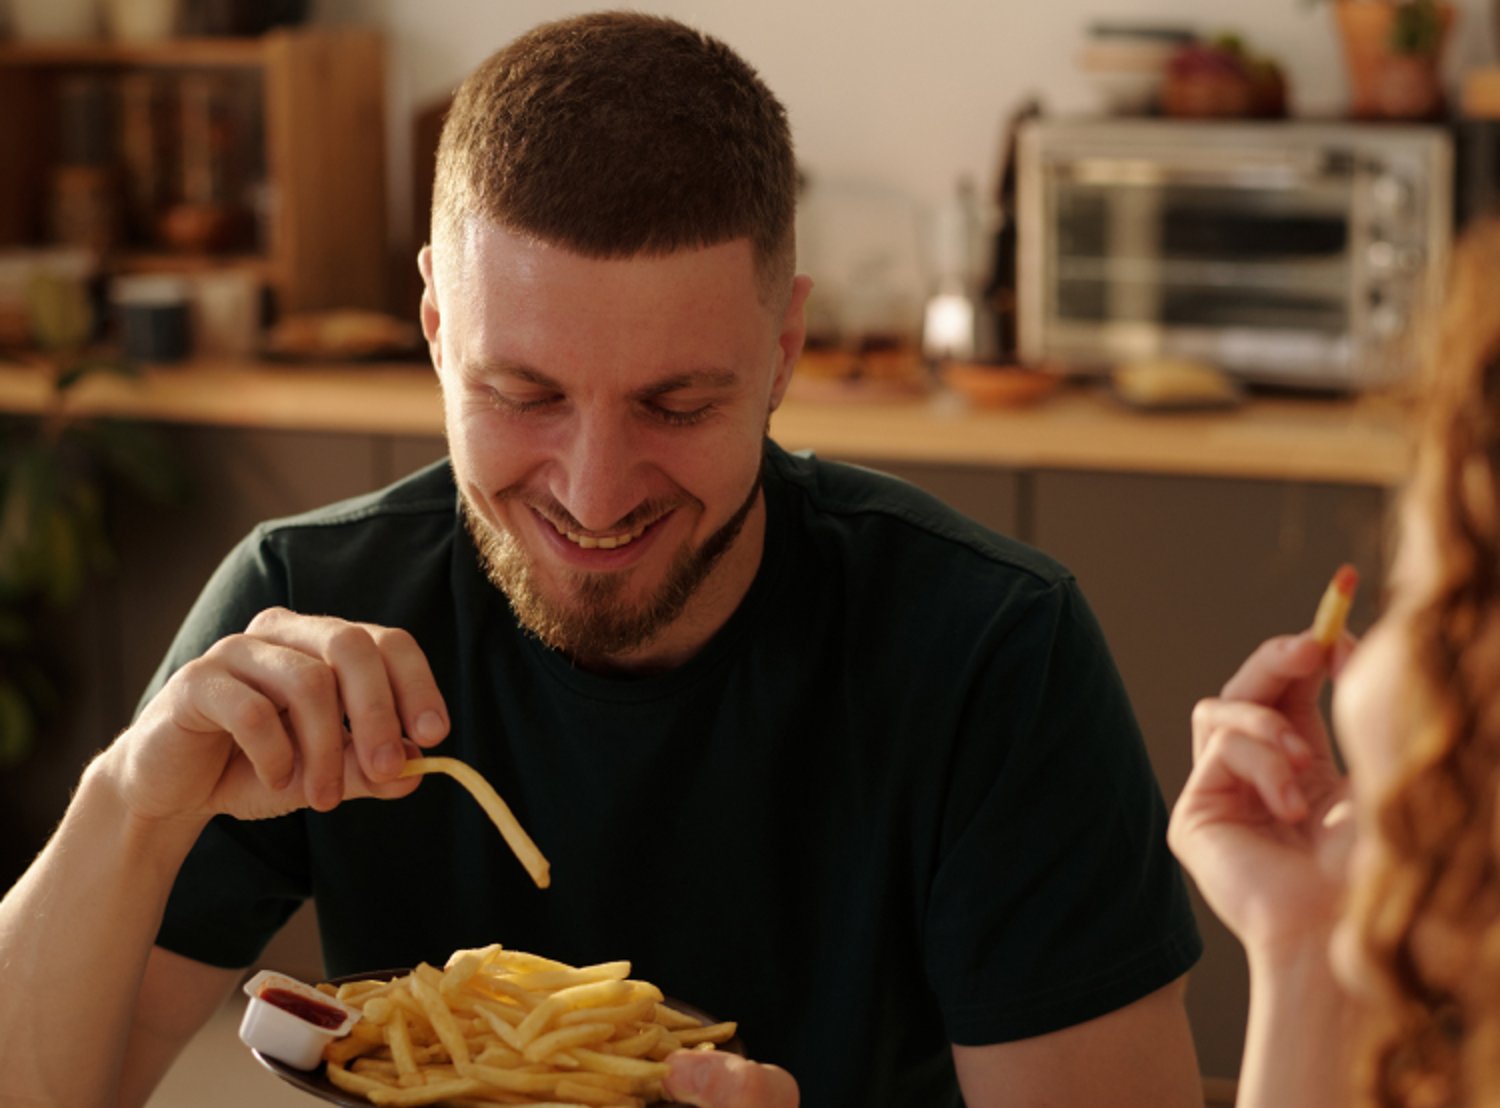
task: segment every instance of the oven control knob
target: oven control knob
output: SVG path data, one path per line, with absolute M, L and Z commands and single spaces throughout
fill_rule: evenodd
M 1369 319 L 1372 331 L 1383 339 L 1393 339 L 1405 329 L 1406 321 L 1404 313 L 1388 303 L 1372 309 Z
M 1366 262 L 1371 271 L 1379 273 L 1390 273 L 1396 268 L 1397 252 L 1393 244 L 1383 239 L 1377 239 L 1370 243 L 1366 250 Z
M 1411 274 L 1421 267 L 1421 252 L 1415 248 L 1401 246 L 1384 239 L 1376 239 L 1367 246 L 1365 254 L 1366 263 L 1371 272 L 1382 275 L 1401 274 Z
M 1371 187 L 1371 196 L 1375 206 L 1383 216 L 1402 216 L 1409 210 L 1413 201 L 1413 189 L 1409 182 L 1398 176 L 1387 173 L 1376 178 Z

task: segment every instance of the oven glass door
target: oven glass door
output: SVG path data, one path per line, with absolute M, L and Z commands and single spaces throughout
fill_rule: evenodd
M 1309 174 L 1237 174 L 1228 150 L 1222 172 L 1198 167 L 1174 173 L 1169 164 L 1111 166 L 1107 161 L 1053 163 L 1049 186 L 1051 242 L 1045 311 L 1052 352 L 1075 361 L 1171 354 L 1204 357 L 1230 369 L 1263 370 L 1269 359 L 1296 373 L 1302 367 L 1329 366 L 1348 360 L 1352 242 L 1356 181 L 1352 171 Z

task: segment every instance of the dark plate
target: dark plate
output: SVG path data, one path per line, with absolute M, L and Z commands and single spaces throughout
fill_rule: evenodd
M 323 1067 L 310 1071 L 299 1070 L 251 1048 L 251 1053 L 262 1066 L 289 1084 L 314 1097 L 349 1108 L 369 1108 L 369 1101 L 337 1087 L 328 1080 Z M 354 974 L 332 979 L 328 982 L 334 986 L 361 980 L 386 980 L 407 975 L 411 970 L 395 969 Z M 694 1017 L 704 1024 L 717 1022 L 699 1009 L 671 998 L 665 998 L 664 1003 L 674 1009 Z M 717 1048 L 737 1054 L 744 1054 L 740 1041 L 737 1037 Z M 664 1106 L 674 1102 L 661 1101 L 655 1105 Z

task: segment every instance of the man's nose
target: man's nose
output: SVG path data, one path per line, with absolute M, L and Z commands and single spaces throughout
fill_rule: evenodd
M 636 477 L 640 463 L 639 445 L 628 418 L 605 412 L 585 412 L 580 416 L 565 454 L 563 488 L 556 491 L 559 500 L 577 522 L 590 532 L 609 533 L 639 505 L 644 495 Z

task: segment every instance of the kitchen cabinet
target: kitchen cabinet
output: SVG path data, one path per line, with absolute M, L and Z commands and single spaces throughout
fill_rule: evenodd
M 902 462 L 876 457 L 860 459 L 863 464 L 902 478 L 921 488 L 991 529 L 1001 533 L 1021 537 L 1028 531 L 1024 518 L 1029 486 L 1023 474 L 1007 469 L 948 464 Z
M 1097 613 L 1130 693 L 1160 784 L 1169 803 L 1179 794 L 1191 767 L 1190 713 L 1198 698 L 1214 695 L 1254 647 L 1268 637 L 1308 627 L 1327 580 L 1339 563 L 1353 562 L 1364 580 L 1350 618 L 1351 629 L 1361 633 L 1375 617 L 1386 560 L 1386 521 L 1391 493 L 1387 488 L 1357 485 L 1086 472 L 1041 472 L 1032 476 L 1034 514 L 1028 538 L 1072 568 Z M 1203 1073 L 1227 1078 L 1238 1073 L 1249 993 L 1248 974 L 1240 945 L 1193 892 L 1206 953 L 1190 979 L 1188 1005 Z
M 100 220 L 117 224 L 118 234 L 100 234 L 109 272 L 191 272 L 229 267 L 249 268 L 270 290 L 284 312 L 337 307 L 385 308 L 387 293 L 383 42 L 378 30 L 358 27 L 298 27 L 249 38 L 168 40 L 157 44 L 0 42 L 0 247 L 30 247 L 57 242 L 59 204 L 121 204 L 121 211 L 88 214 L 73 209 L 69 233 L 89 238 L 89 225 Z M 172 179 L 148 181 L 145 175 L 165 172 Z

